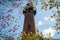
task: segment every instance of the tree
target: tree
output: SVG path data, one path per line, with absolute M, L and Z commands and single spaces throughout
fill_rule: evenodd
M 50 9 L 48 10 L 54 9 L 52 8 L 56 8 L 57 11 L 53 10 L 52 11 L 53 14 L 54 12 L 54 15 L 50 17 L 54 17 L 55 18 L 57 23 L 56 23 L 55 27 L 57 30 L 60 29 L 60 9 L 59 11 L 60 7 L 60 0 L 49 0 L 47 4 L 44 0 L 41 0 L 43 6 L 42 7 L 43 10 L 45 7 L 46 10 Z
M 11 32 L 14 32 L 19 29 L 15 27 L 19 27 L 20 25 L 17 24 L 19 22 L 17 22 L 20 19 L 20 16 L 22 14 L 23 8 L 25 6 L 24 3 L 22 2 L 22 0 L 0 0 L 0 6 L 1 6 L 1 9 L 0 9 L 0 22 L 1 22 L 0 25 L 1 28 L 0 28 L 0 35 L 5 35 L 1 33 L 11 33 Z M 51 9 L 56 8 L 57 11 L 52 10 L 52 13 L 54 13 L 54 15 L 50 17 L 53 18 L 54 17 L 55 18 L 57 23 L 56 23 L 55 27 L 57 30 L 60 29 L 60 0 L 49 0 L 47 4 L 45 0 L 40 0 L 42 5 L 42 8 L 41 9 L 45 9 L 47 11 L 47 10 L 51 10 Z M 18 14 L 19 14 L 19 17 L 17 19 L 14 16 L 11 15 L 15 8 L 20 8 L 20 10 L 19 11 Z M 36 6 L 38 2 L 38 0 L 28 0 L 28 2 L 32 2 L 34 4 L 34 6 Z M 41 38 L 43 40 L 43 38 L 41 36 L 38 35 L 37 37 L 40 39 Z M 33 36 L 35 38 L 36 34 Z M 7 28 L 10 28 L 8 31 Z M 14 27 L 12 29 L 10 27 Z M 13 26 L 10 26 L 10 25 L 13 25 Z M 45 40 L 47 39 L 45 38 Z M 30 35 L 27 35 L 30 36 Z M 18 19 L 19 18 L 19 19 Z M 1 20 L 2 20 L 2 21 Z M 14 24 L 14 25 L 13 24 Z M 6 30 L 5 30 L 6 29 Z M 13 30 L 12 29 L 13 29 Z M 59 32 L 58 32 L 59 33 Z M 3 37 L 3 36 L 2 37 Z

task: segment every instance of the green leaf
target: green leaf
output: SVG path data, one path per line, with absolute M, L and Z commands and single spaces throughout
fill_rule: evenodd
M 50 17 L 53 18 L 53 16 Z

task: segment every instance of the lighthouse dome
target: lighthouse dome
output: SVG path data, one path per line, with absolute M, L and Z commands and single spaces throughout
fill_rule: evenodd
M 27 7 L 24 7 L 23 12 L 23 14 L 25 14 L 29 12 L 33 13 L 35 16 L 36 12 L 36 7 L 33 7 L 33 4 L 29 3 L 25 6 Z

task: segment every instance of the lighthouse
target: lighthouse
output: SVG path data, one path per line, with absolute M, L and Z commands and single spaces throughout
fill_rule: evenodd
M 31 32 L 35 34 L 36 34 L 35 22 L 34 17 L 36 14 L 36 8 L 32 6 L 34 5 L 32 3 L 28 3 L 26 6 L 25 8 L 24 6 L 23 12 L 25 19 L 24 17 L 24 22 L 23 31 L 27 32 L 25 33 L 27 34 Z

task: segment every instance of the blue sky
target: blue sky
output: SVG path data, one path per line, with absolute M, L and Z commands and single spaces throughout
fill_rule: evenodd
M 10 21 L 5 20 L 8 22 L 12 24 L 10 26 L 8 26 L 5 29 L 2 29 L 2 35 L 5 33 L 6 35 L 11 35 L 14 34 L 14 36 L 16 38 L 16 36 L 20 35 L 23 30 L 23 25 L 24 25 L 24 15 L 22 14 L 22 12 L 19 11 L 21 10 L 21 7 L 23 8 L 24 6 L 26 6 L 27 3 L 28 3 L 26 0 L 21 1 L 23 2 L 23 6 L 19 6 L 18 8 L 13 8 L 13 7 L 11 7 L 11 5 L 9 5 L 9 4 L 12 4 L 10 2 L 8 2 L 5 5 L 8 5 L 8 7 L 6 7 L 3 5 L 0 4 L 0 18 L 2 16 L 2 12 L 4 12 L 4 14 L 5 16 L 8 15 L 11 12 L 7 13 L 8 10 L 12 9 L 13 11 L 11 14 L 14 17 L 16 18 L 13 20 L 13 19 L 10 19 Z M 49 28 L 56 29 L 54 27 L 56 22 L 55 19 L 53 18 L 51 20 L 49 20 L 50 16 L 52 16 L 54 14 L 51 12 L 51 10 L 48 9 L 47 11 L 46 10 L 43 10 L 41 9 L 41 3 L 40 0 L 38 2 L 37 6 L 36 6 L 37 12 L 34 18 L 35 18 L 35 25 L 37 30 L 38 29 L 39 30 L 39 33 L 45 29 L 49 29 Z M 18 30 L 16 30 L 15 32 L 8 32 L 10 29 L 15 30 L 13 29 L 14 28 L 14 26 L 16 24 L 18 25 L 21 26 L 18 28 Z M 0 21 L 0 24 L 6 23 L 4 22 L 4 20 L 1 19 Z M 58 34 L 56 37 L 58 38 L 59 36 Z M 18 14 L 20 12 L 20 15 Z M 0 25 L 1 26 L 0 28 L 3 27 Z M 19 16 L 21 17 L 19 18 Z M 20 34 L 17 33 L 20 33 Z M 51 21 L 51 20 L 53 20 Z M 17 21 L 15 22 L 15 21 Z M 15 34 L 17 34 L 15 35 Z M 47 2 L 47 1 L 46 1 Z M 9 3 L 9 4 L 8 4 Z M 5 31 L 5 32 L 4 32 Z M 8 33 L 7 32 L 8 32 Z

